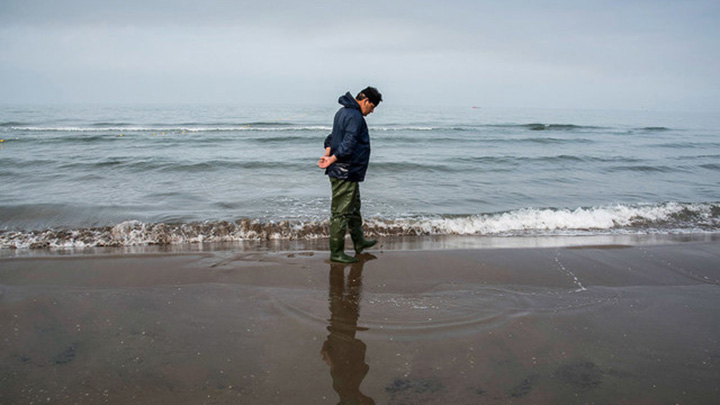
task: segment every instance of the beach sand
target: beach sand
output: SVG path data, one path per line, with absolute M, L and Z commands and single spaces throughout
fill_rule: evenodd
M 307 250 L 251 252 L 231 249 L 210 252 L 70 255 L 2 258 L 0 262 L 0 403 L 123 404 L 231 403 L 256 404 L 405 404 L 551 403 L 706 404 L 720 402 L 720 241 L 647 245 L 610 245 L 567 247 L 442 250 L 376 250 L 362 255 L 361 264 L 343 266 L 328 263 L 327 251 Z

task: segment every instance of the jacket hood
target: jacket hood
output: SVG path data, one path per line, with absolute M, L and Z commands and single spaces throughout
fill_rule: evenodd
M 361 110 L 359 105 L 355 99 L 351 94 L 352 93 L 348 92 L 346 94 L 342 96 L 338 99 L 338 103 L 346 107 L 351 108 L 358 110 Z

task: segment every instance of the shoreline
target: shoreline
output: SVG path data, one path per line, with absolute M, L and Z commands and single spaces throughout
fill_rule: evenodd
M 658 244 L 589 243 L 571 246 L 464 249 L 422 249 L 426 245 L 400 243 L 367 251 L 356 265 L 329 264 L 326 250 L 223 250 L 5 257 L 0 260 L 0 379 L 0 403 L 34 402 L 70 403 L 245 403 L 249 404 L 300 403 L 336 404 L 340 399 L 371 403 L 712 403 L 720 401 L 720 350 L 720 243 L 715 235 L 707 240 Z
M 403 251 L 435 250 L 551 248 L 594 246 L 640 246 L 669 245 L 681 243 L 709 242 L 720 241 L 720 232 L 700 232 L 676 234 L 632 234 L 562 235 L 492 236 L 470 235 L 441 235 L 377 237 L 378 245 L 374 250 Z M 0 259 L 30 257 L 53 257 L 95 255 L 117 255 L 186 254 L 207 253 L 229 251 L 256 252 L 296 252 L 305 251 L 322 252 L 328 250 L 327 238 L 289 240 L 283 239 L 259 240 L 250 240 L 238 242 L 226 242 L 138 245 L 118 247 L 79 247 L 25 248 L 0 248 Z M 351 251 L 351 241 L 346 235 L 346 250 Z

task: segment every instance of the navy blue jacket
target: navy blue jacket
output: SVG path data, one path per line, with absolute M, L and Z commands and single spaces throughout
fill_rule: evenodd
M 363 182 L 367 170 L 370 154 L 370 142 L 368 128 L 359 105 L 353 96 L 349 92 L 339 98 L 338 102 L 344 106 L 335 114 L 332 132 L 326 139 L 324 145 L 331 148 L 330 155 L 335 155 L 338 160 L 326 169 L 326 174 L 334 178 L 358 182 Z

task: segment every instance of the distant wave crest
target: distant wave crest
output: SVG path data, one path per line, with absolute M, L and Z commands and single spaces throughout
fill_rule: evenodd
M 500 236 L 565 235 L 589 235 L 596 234 L 720 232 L 720 203 L 670 203 L 646 205 L 621 205 L 572 209 L 528 208 L 506 212 L 460 216 L 396 218 L 370 218 L 365 221 L 365 229 L 368 234 L 378 236 L 459 235 Z M 253 240 L 291 240 L 324 238 L 328 236 L 328 221 L 300 221 L 296 220 L 262 221 L 245 218 L 234 222 L 224 221 L 183 223 L 175 224 L 128 221 L 113 226 L 65 230 L 51 229 L 39 231 L 0 231 L 0 247 L 14 249 L 108 247 L 148 245 L 169 245 L 242 241 Z
M 51 127 L 29 126 L 10 126 L 9 129 L 17 131 L 36 132 L 60 132 L 83 133 L 115 133 L 119 132 L 126 133 L 191 133 L 214 132 L 233 132 L 256 131 L 266 132 L 285 131 L 328 131 L 332 129 L 330 126 L 319 125 L 311 126 L 295 126 L 279 123 L 258 123 L 231 125 L 183 126 L 174 125 L 170 126 L 135 126 L 128 124 L 116 124 L 101 123 L 91 126 L 71 126 Z
M 192 122 L 172 124 L 157 123 L 145 125 L 140 125 L 127 122 L 98 122 L 85 125 L 51 126 L 41 126 L 20 122 L 0 122 L 0 127 L 10 130 L 25 132 L 61 132 L 84 133 L 115 133 L 119 132 L 130 133 L 178 133 L 233 132 L 258 131 L 263 132 L 306 131 L 330 131 L 332 127 L 323 123 L 310 125 L 279 121 L 236 123 L 196 123 Z M 441 132 L 452 132 L 475 131 L 485 128 L 504 128 L 512 130 L 559 132 L 576 131 L 619 130 L 623 128 L 604 127 L 588 125 L 549 123 L 536 123 L 518 124 L 514 123 L 502 124 L 448 125 L 399 125 L 395 124 L 371 125 L 371 131 L 386 132 L 426 132 L 430 131 Z M 633 128 L 634 131 L 651 132 L 669 131 L 670 128 L 659 126 L 649 126 L 640 128 Z

